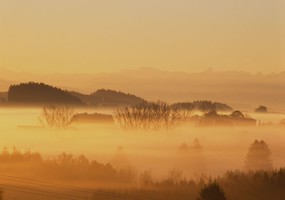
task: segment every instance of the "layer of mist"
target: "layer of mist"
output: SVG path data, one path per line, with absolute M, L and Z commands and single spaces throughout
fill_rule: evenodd
M 1 174 L 29 179 L 38 180 L 102 190 L 126 192 L 133 195 L 141 194 L 155 196 L 156 187 L 171 187 L 173 194 L 167 199 L 175 199 L 175 195 L 187 195 L 191 198 L 195 198 L 203 185 L 213 179 L 224 177 L 220 183 L 228 194 L 234 197 L 234 191 L 228 188 L 224 181 L 228 181 L 226 174 L 230 171 L 239 171 L 239 173 L 248 173 L 247 162 L 251 145 L 256 141 L 264 141 L 271 152 L 267 155 L 273 170 L 277 170 L 285 166 L 284 152 L 285 148 L 283 143 L 285 126 L 278 125 L 280 121 L 285 118 L 284 114 L 271 114 L 249 113 L 255 120 L 262 122 L 254 126 L 232 126 L 228 127 L 214 126 L 201 127 L 186 123 L 170 129 L 150 130 L 139 129 L 129 130 L 122 129 L 117 122 L 111 123 L 72 123 L 68 128 L 61 130 L 44 128 L 39 120 L 41 109 L 35 108 L 1 108 L 0 113 L 0 138 L 1 136 L 0 147 L 3 151 L 0 157 L 1 167 Z M 115 114 L 111 109 L 107 111 L 92 109 L 75 109 L 76 113 L 86 112 L 90 113 L 97 112 Z M 7 187 L 14 187 L 19 184 L 2 180 L 1 184 Z M 179 185 L 181 180 L 185 180 L 186 187 L 188 192 L 184 193 Z M 73 167 L 62 165 L 60 159 L 66 159 L 71 162 Z M 7 197 L 17 197 L 21 193 L 6 191 Z M 86 170 L 91 163 L 98 168 L 94 171 Z M 89 164 L 82 168 L 78 163 L 84 161 Z M 162 192 L 161 196 L 156 196 L 159 200 L 166 193 Z M 251 175 L 238 175 L 245 176 L 250 179 Z M 166 184 L 173 184 L 177 186 L 173 187 Z M 145 185 L 151 185 L 151 190 Z M 32 199 L 36 196 L 27 198 Z

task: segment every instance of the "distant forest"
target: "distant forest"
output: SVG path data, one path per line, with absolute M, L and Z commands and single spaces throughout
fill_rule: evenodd
M 134 95 L 128 94 L 121 92 L 110 90 L 101 89 L 89 95 L 87 95 L 76 92 L 65 91 L 59 88 L 54 87 L 43 83 L 38 83 L 30 82 L 28 83 L 23 83 L 16 85 L 11 85 L 6 95 L 8 100 L 5 100 L 5 93 L 2 93 L 0 101 L 3 103 L 7 102 L 9 104 L 33 105 L 50 104 L 60 104 L 78 106 L 96 106 L 109 107 L 126 106 L 130 106 L 147 101 L 143 99 Z
M 116 91 L 108 89 L 100 89 L 95 92 L 91 93 L 90 95 L 86 95 L 76 92 L 70 92 L 70 94 L 71 94 L 78 98 L 86 104 L 86 105 L 91 106 L 113 107 L 122 106 L 131 106 L 142 103 L 147 102 L 144 99 L 131 94 L 127 94 L 119 91 Z
M 38 83 L 31 82 L 27 83 L 22 83 L 18 85 L 12 85 L 9 87 L 7 101 L 8 99 L 8 103 L 23 104 L 33 105 L 42 104 L 64 104 L 79 105 L 83 105 L 83 102 L 81 100 L 65 91 L 62 90 L 58 88 L 47 85 L 43 83 Z

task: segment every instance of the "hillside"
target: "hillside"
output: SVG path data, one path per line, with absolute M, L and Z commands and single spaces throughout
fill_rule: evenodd
M 140 103 L 145 102 L 145 100 L 141 98 L 131 94 L 127 94 L 119 91 L 100 89 L 95 92 L 88 95 L 77 92 L 73 92 L 65 91 L 61 89 L 42 83 L 28 82 L 30 83 L 23 83 L 16 85 L 11 85 L 9 88 L 8 93 L 0 93 L 0 102 L 4 103 L 7 99 L 8 104 L 34 105 L 49 104 L 62 104 L 80 106 L 84 105 L 93 106 L 111 107 L 124 106 L 131 106 Z
M 76 97 L 72 95 L 67 92 L 55 87 L 50 86 L 43 83 L 38 83 L 31 82 L 27 83 L 22 83 L 18 85 L 12 85 L 9 87 L 7 100 L 9 104 L 39 105 L 44 104 L 57 104 L 78 105 L 84 105 L 82 101 Z
M 70 93 L 80 99 L 83 102 L 90 106 L 114 107 L 121 106 L 130 106 L 147 101 L 144 99 L 131 94 L 127 94 L 119 91 L 112 90 L 100 89 L 95 92 L 90 94 L 91 95 L 86 95 L 76 92 L 72 92 Z

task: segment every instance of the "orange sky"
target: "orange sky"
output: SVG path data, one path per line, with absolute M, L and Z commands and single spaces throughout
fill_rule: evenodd
M 194 72 L 204 70 L 211 67 L 218 70 L 240 70 L 254 72 L 260 71 L 267 72 L 276 72 L 285 70 L 285 42 L 284 38 L 285 32 L 285 3 L 281 0 L 231 0 L 220 0 L 216 1 L 208 0 L 199 1 L 185 0 L 174 1 L 156 0 L 147 0 L 141 1 L 133 0 L 26 0 L 0 0 L 0 67 L 21 71 L 28 71 L 38 73 L 72 73 L 83 72 L 90 73 L 118 71 L 125 68 L 130 69 L 144 67 L 152 67 L 164 70 Z

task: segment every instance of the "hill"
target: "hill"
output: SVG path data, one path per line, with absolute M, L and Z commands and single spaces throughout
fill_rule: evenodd
M 4 103 L 7 99 L 8 104 L 34 105 L 49 104 L 60 104 L 80 106 L 84 105 L 93 106 L 111 107 L 126 106 L 130 106 L 147 101 L 141 98 L 131 94 L 127 94 L 119 91 L 102 89 L 96 91 L 88 95 L 77 92 L 71 92 L 42 83 L 29 82 L 27 83 L 23 83 L 16 85 L 11 85 L 9 88 L 8 93 L 0 93 L 0 102 Z
M 135 105 L 139 103 L 146 102 L 144 99 L 131 94 L 127 94 L 119 91 L 112 90 L 100 89 L 95 92 L 90 94 L 91 95 L 86 95 L 76 92 L 72 92 L 70 93 L 80 99 L 83 102 L 90 106 L 114 107 L 121 106 L 130 106 Z
M 66 91 L 64 91 L 58 88 L 47 85 L 43 83 L 38 83 L 31 82 L 27 83 L 23 83 L 16 85 L 12 85 L 9 87 L 7 99 L 9 104 L 41 105 L 42 104 L 60 104 L 75 105 L 79 106 L 84 105 L 82 101 L 76 97 L 70 94 Z

